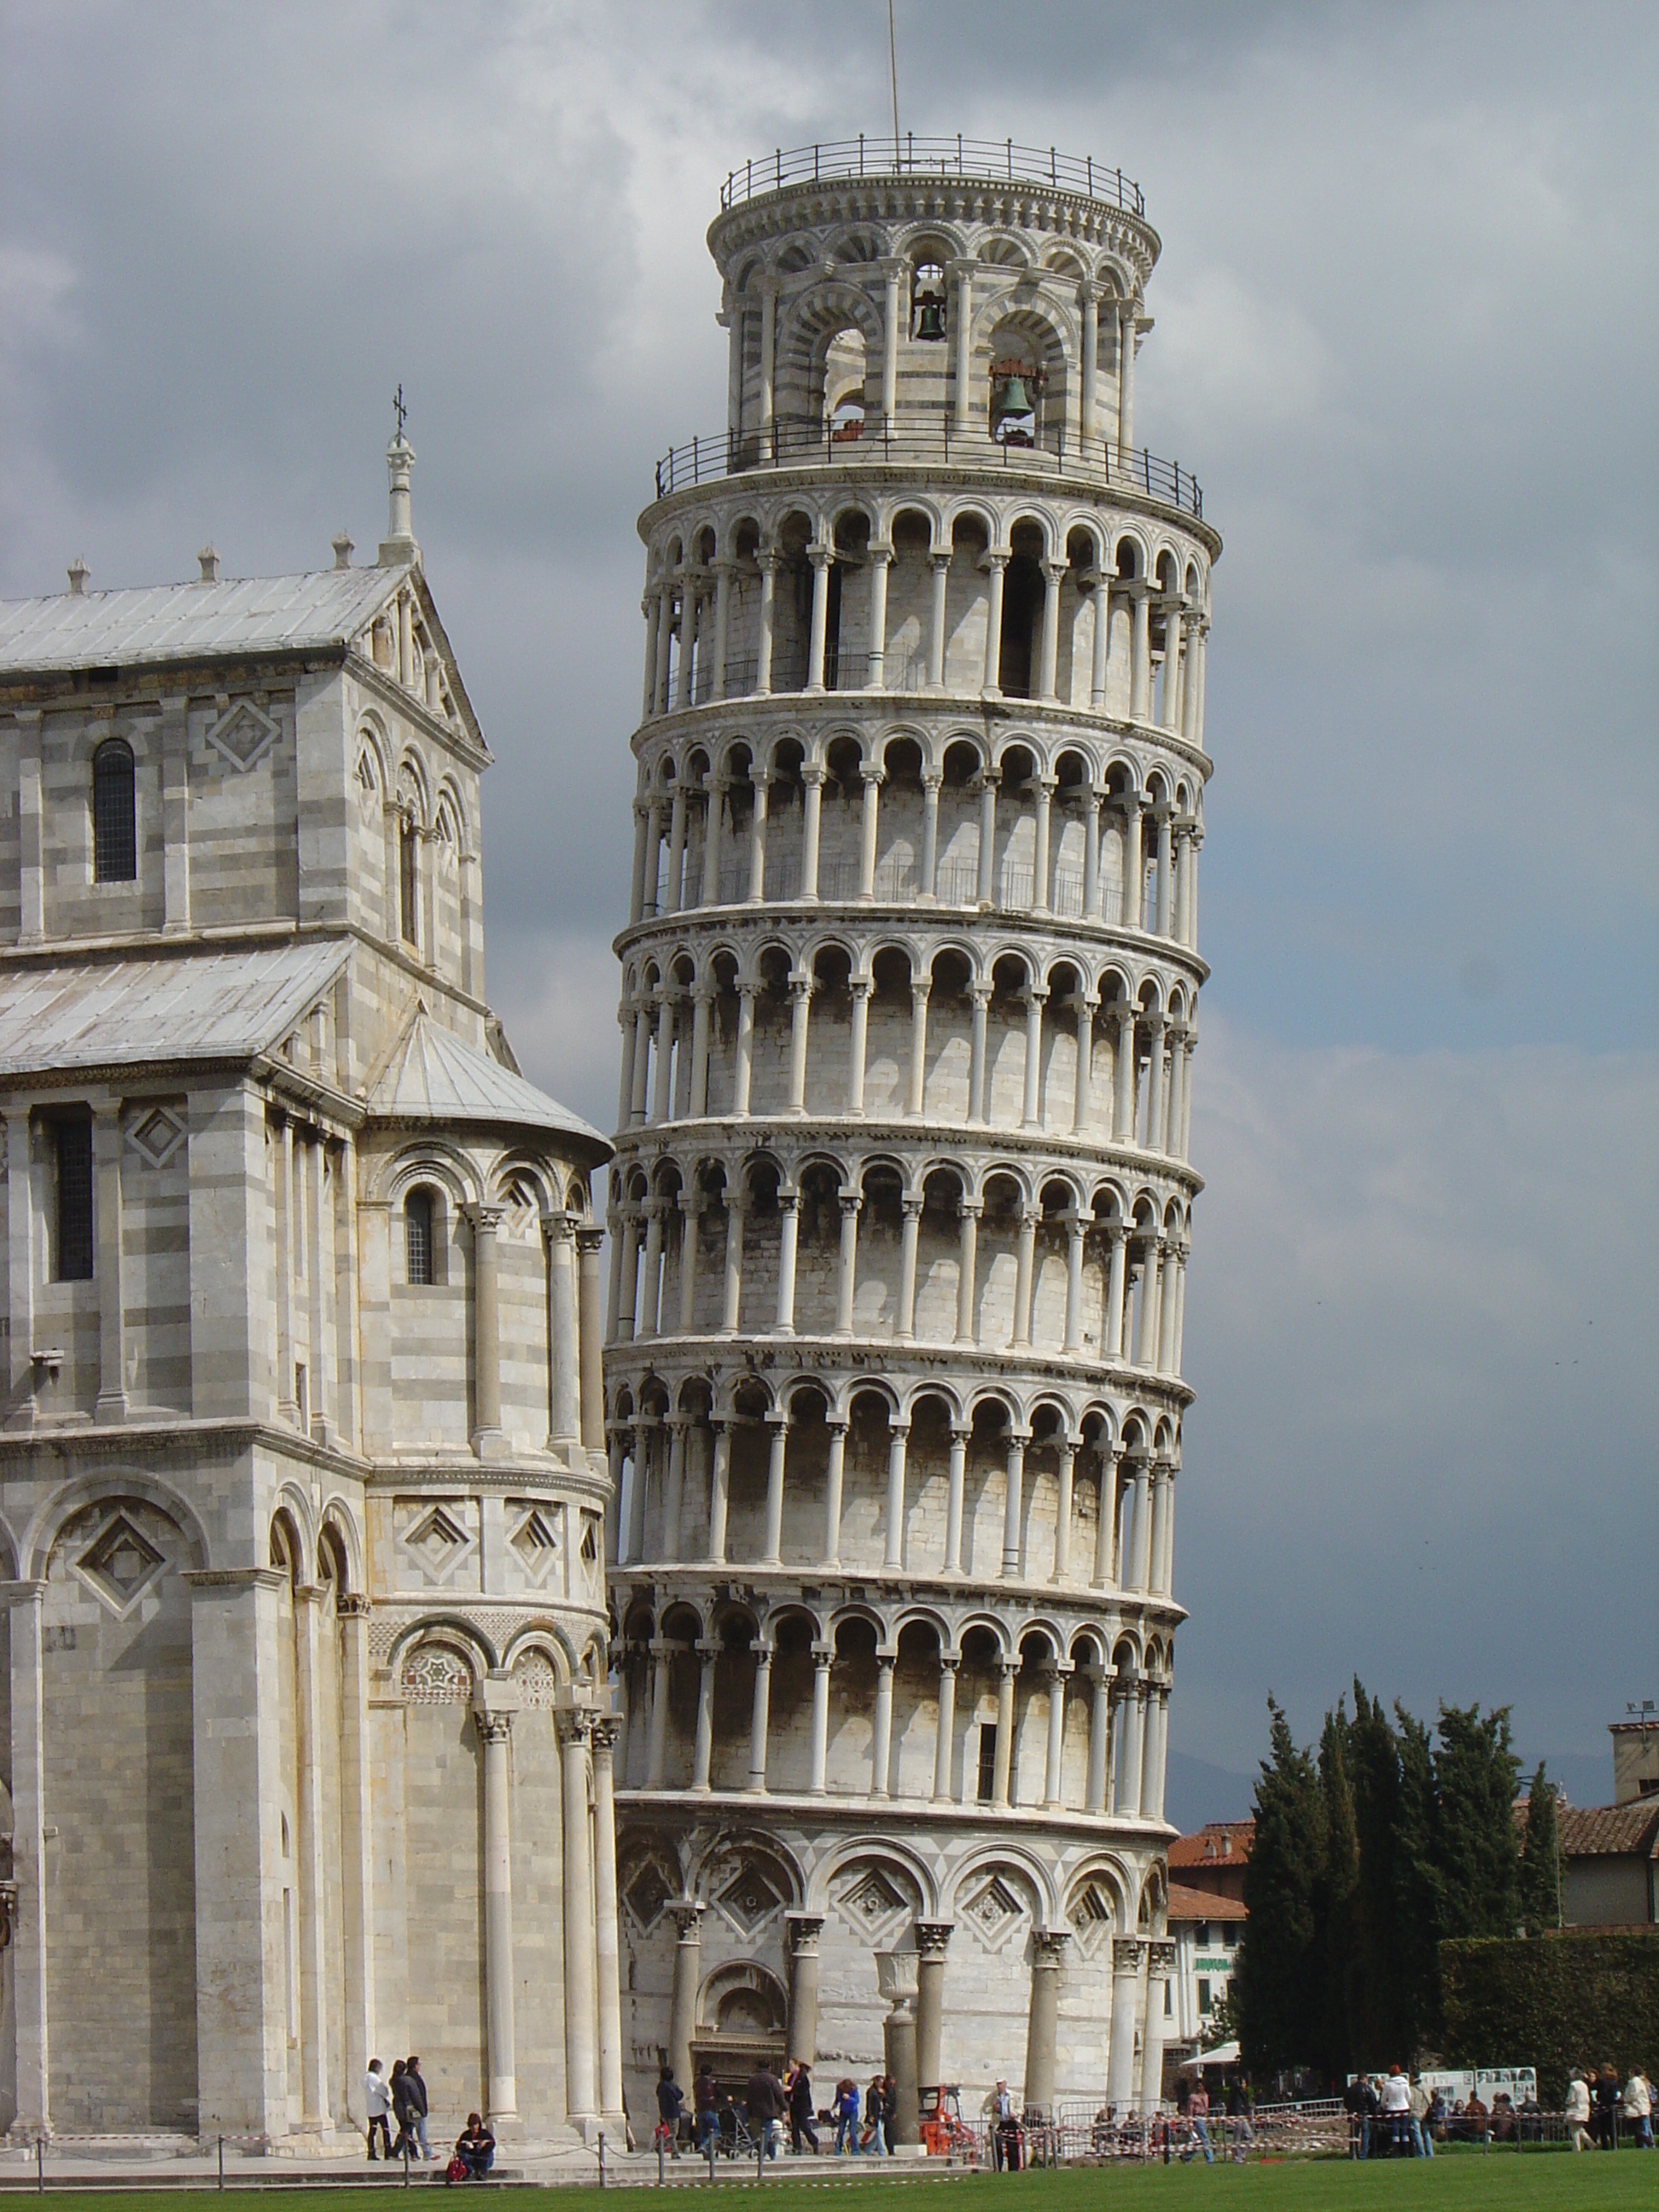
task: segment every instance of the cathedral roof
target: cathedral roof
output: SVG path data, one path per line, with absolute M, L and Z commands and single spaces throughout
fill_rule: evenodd
M 489 1054 L 466 1043 L 435 1023 L 422 1002 L 417 1001 L 368 1093 L 368 1111 L 375 1121 L 398 1122 L 466 1122 L 521 1127 L 577 1138 L 599 1149 L 596 1158 L 608 1157 L 612 1147 L 601 1133 Z
M 338 940 L 236 951 L 157 954 L 106 961 L 88 958 L 0 969 L 0 1079 L 142 1062 L 243 1060 L 279 1046 L 299 1024 L 346 960 L 349 947 Z
M 199 659 L 204 655 L 320 650 L 349 642 L 407 579 L 410 568 L 401 565 L 328 570 L 294 575 L 76 592 L 0 603 L 0 676 L 97 665 L 122 665 Z

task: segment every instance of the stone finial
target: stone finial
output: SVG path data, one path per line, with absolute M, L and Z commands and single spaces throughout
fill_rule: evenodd
M 349 569 L 352 564 L 352 555 L 355 549 L 354 541 L 348 532 L 342 530 L 334 536 L 331 542 L 334 556 L 334 567 L 337 571 Z
M 88 580 L 91 572 L 83 556 L 77 556 L 68 567 L 67 573 L 70 593 L 75 596 L 84 596 Z
M 200 581 L 205 584 L 216 583 L 219 579 L 219 557 L 215 549 L 210 542 L 198 551 L 198 557 L 200 571 Z
M 416 458 L 404 434 L 404 411 L 400 385 L 396 404 L 397 430 L 386 452 L 389 474 L 389 515 L 388 538 L 377 549 L 380 566 L 398 565 L 419 561 L 419 547 L 413 535 L 410 482 L 410 471 Z

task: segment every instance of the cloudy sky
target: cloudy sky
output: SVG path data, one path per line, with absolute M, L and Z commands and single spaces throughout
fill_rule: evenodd
M 1209 664 L 1205 1009 L 1193 1145 L 1204 1173 L 1186 1336 L 1194 1383 L 1181 1502 L 1178 1752 L 1237 1774 L 1259 1754 L 1269 1687 L 1306 1731 L 1351 1674 L 1408 1702 L 1510 1701 L 1524 1753 L 1557 1759 L 1579 1802 L 1611 1794 L 1605 1723 L 1659 1686 L 1656 1261 L 1656 270 L 1659 10 L 1651 6 L 1103 0 L 897 0 L 902 124 L 1086 151 L 1139 177 L 1164 246 L 1138 386 L 1140 434 L 1198 474 L 1224 539 Z M 327 566 L 330 534 L 380 535 L 391 391 L 405 386 L 427 568 L 496 755 L 486 819 L 492 990 L 532 1072 L 599 1122 L 614 1112 L 614 929 L 623 917 L 640 651 L 638 512 L 660 449 L 722 422 L 726 351 L 702 236 L 727 167 L 768 148 L 888 129 L 884 0 L 713 5 L 514 0 L 0 1 L 0 592 L 55 591 L 78 552 L 100 586 L 186 577 L 210 537 L 233 574 Z M 1178 1813 L 1231 1810 L 1238 1787 L 1185 1765 Z

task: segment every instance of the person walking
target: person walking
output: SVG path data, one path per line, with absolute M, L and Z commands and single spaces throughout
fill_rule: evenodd
M 1226 2091 L 1225 2107 L 1228 2135 L 1231 2140 L 1230 2157 L 1236 2162 L 1246 2163 L 1254 2136 L 1249 2093 L 1239 2075 L 1231 2077 Z
M 709 2134 L 718 2132 L 717 2089 L 714 2077 L 706 2063 L 697 2074 L 694 2086 L 694 2146 L 700 2154 L 705 2150 Z
M 781 2085 L 763 2059 L 751 2075 L 746 2086 L 745 2099 L 750 2128 L 756 2132 L 766 2156 L 775 2158 L 778 2155 L 785 2103 Z
M 399 2058 L 394 2061 L 388 2092 L 392 2112 L 397 2120 L 398 2133 L 392 2154 L 396 2157 L 419 2156 L 419 2148 L 415 2131 L 416 2106 L 409 2081 L 407 2060 Z
M 417 2055 L 411 2055 L 407 2061 L 405 2078 L 412 2109 L 414 2135 L 422 2159 L 429 2160 L 433 2155 L 428 2136 L 428 2098 L 427 2086 L 420 2071 L 420 2061 Z
M 1591 2115 L 1590 2093 L 1583 2071 L 1575 2069 L 1570 2078 L 1564 2110 L 1564 2118 L 1571 2146 L 1575 2153 L 1595 2148 L 1595 2141 L 1589 2131 Z
M 1624 2116 L 1634 2133 L 1638 2148 L 1653 2148 L 1654 2145 L 1651 2121 L 1652 2106 L 1649 2085 L 1639 2069 L 1633 2069 L 1623 2091 L 1622 2108 Z
M 659 2116 L 656 2136 L 677 2160 L 681 2156 L 679 2139 L 680 2119 L 684 2100 L 684 2093 L 675 2080 L 672 2066 L 665 2061 L 661 2065 L 656 2092 Z
M 834 2153 L 838 2156 L 847 2152 L 854 2156 L 859 2154 L 858 2127 L 859 2118 L 859 2095 L 856 2084 L 848 2077 L 842 2077 L 837 2083 L 833 2109 L 836 2124 Z
M 1399 2064 L 1391 2065 L 1380 2093 L 1379 2109 L 1384 2129 L 1382 2139 L 1394 2155 L 1406 2154 L 1410 2148 L 1410 2088 Z
M 1610 2063 L 1601 2066 L 1596 2077 L 1594 2092 L 1595 2118 L 1593 2132 L 1602 2148 L 1610 2151 L 1616 2148 L 1618 2113 L 1620 2099 L 1618 2073 Z
M 1181 2153 L 1181 2163 L 1189 2163 L 1196 2150 L 1201 2148 L 1206 2164 L 1213 2166 L 1214 2160 L 1207 2125 L 1210 2100 L 1200 2075 L 1190 2090 L 1187 2102 L 1186 2117 L 1189 2132 L 1188 2140 Z
M 388 2117 L 390 2107 L 389 2086 L 382 2073 L 382 2063 L 377 2057 L 370 2059 L 363 2081 L 367 2126 L 368 2160 L 373 2163 L 376 2159 L 376 2134 L 378 2130 L 383 2141 L 385 2159 L 389 2162 L 393 2155 Z
M 1408 2092 L 1413 2154 L 1419 2157 L 1433 2157 L 1433 2138 L 1427 2124 L 1431 2101 L 1419 2075 L 1412 2077 Z
M 815 2127 L 814 2100 L 809 2067 L 804 2059 L 797 2059 L 788 2081 L 788 2111 L 793 2154 L 803 2155 L 803 2138 L 813 2154 L 818 2154 L 820 2147 Z

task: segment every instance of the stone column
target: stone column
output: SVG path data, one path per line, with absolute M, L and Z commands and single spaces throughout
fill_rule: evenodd
M 664 1782 L 669 1692 L 669 1679 L 672 1647 L 669 1642 L 659 1638 L 652 1640 L 649 1648 L 652 1662 L 651 1701 L 648 1724 L 646 1788 L 659 1789 Z
M 1057 1441 L 1059 1474 L 1053 1581 L 1062 1584 L 1069 1577 L 1072 1524 L 1073 1511 L 1075 1462 L 1080 1440 L 1062 1435 Z
M 473 1720 L 482 1746 L 483 1770 L 483 1850 L 488 2068 L 487 2112 L 492 2128 L 501 2120 L 517 2120 L 511 1813 L 511 1727 L 520 1698 L 511 1681 L 493 1677 L 486 1681 Z M 581 1781 L 581 1813 L 584 1832 L 587 1822 L 586 1773 Z
M 1019 1665 L 1018 1657 L 1004 1657 L 999 1661 L 999 1686 L 994 1746 L 993 1802 L 1005 1810 L 1009 1807 L 1014 1715 L 1014 1685 Z
M 1029 1131 L 1042 1127 L 1041 1107 L 1041 1089 L 1043 1010 L 1048 995 L 1047 988 L 1039 985 L 1031 987 L 1024 996 L 1026 1018 L 1026 1044 L 1024 1077 L 1023 1127 Z
M 1114 1052 L 1113 1139 L 1120 1144 L 1133 1143 L 1137 1085 L 1135 1042 L 1136 1009 L 1132 1001 L 1121 1001 L 1113 1007 L 1117 1031 Z
M 917 897 L 920 903 L 934 903 L 937 897 L 938 825 L 939 797 L 943 777 L 939 770 L 928 769 L 923 771 L 924 815 L 921 863 Z
M 948 580 L 952 556 L 949 550 L 931 552 L 932 593 L 930 610 L 927 689 L 934 693 L 944 689 Z
M 586 1225 L 574 1232 L 577 1254 L 577 1363 L 580 1366 L 580 1421 L 581 1425 L 581 1448 L 586 1451 L 604 1451 L 604 1315 L 599 1308 L 599 1245 L 605 1243 L 603 1229 Z
M 1127 469 L 1133 444 L 1134 428 L 1134 376 L 1136 346 L 1137 313 L 1132 302 L 1120 302 L 1119 313 L 1118 409 L 1118 441 L 1120 465 Z
M 1017 1578 L 1019 1573 L 1023 1509 L 1024 1455 L 1030 1432 L 1024 1431 L 1011 1431 L 1006 1445 L 1005 1512 L 1001 1567 L 1003 1579 Z
M 1097 437 L 1098 317 L 1097 290 L 1091 279 L 1079 289 L 1079 307 L 1081 326 L 1080 435 L 1085 445 Z
M 683 781 L 676 781 L 672 795 L 669 859 L 663 913 L 667 915 L 678 915 L 684 902 L 683 896 L 687 818 L 686 787 Z M 690 672 L 690 630 L 683 630 L 682 650 L 682 689 L 689 680 Z M 691 603 L 688 594 L 688 611 Z
M 1010 1345 L 1012 1349 L 1025 1349 L 1030 1346 L 1032 1304 L 1035 1279 L 1035 1254 L 1036 1235 L 1042 1217 L 1036 1207 L 1022 1208 L 1017 1244 L 1017 1261 L 1012 1338 Z
M 988 1120 L 988 1020 L 992 987 L 988 982 L 975 982 L 969 987 L 972 1001 L 969 1115 L 969 1124 L 982 1127 Z M 981 905 L 989 905 L 987 899 Z
M 1115 1221 L 1107 1224 L 1109 1246 L 1103 1332 L 1103 1355 L 1108 1361 L 1118 1361 L 1122 1358 L 1127 1261 L 1127 1227 L 1124 1223 Z
M 94 1262 L 98 1287 L 100 1331 L 100 1380 L 94 1417 L 100 1423 L 125 1421 L 128 1411 L 124 1365 L 123 1230 L 121 1159 L 121 1108 L 118 1097 L 94 1106 L 93 1131 L 95 1166 L 95 1207 Z M 21 1174 L 16 1187 L 24 1187 Z
M 914 1119 L 921 1116 L 924 1108 L 928 1009 L 931 987 L 929 980 L 911 983 L 912 1019 L 905 1103 L 906 1116 Z
M 947 1575 L 961 1573 L 961 1553 L 964 1502 L 966 1455 L 972 1428 L 969 1425 L 955 1423 L 951 1424 L 947 1483 L 947 1511 L 944 1566 Z
M 1168 1509 L 1169 1478 L 1167 1467 L 1160 1462 L 1152 1480 L 1152 1514 L 1147 1589 L 1155 1595 L 1162 1590 L 1165 1529 Z
M 566 2055 L 567 2116 L 580 2126 L 597 2115 L 596 2030 L 597 1955 L 588 1784 L 588 1741 L 594 1717 L 589 1711 L 572 1705 L 559 1713 L 564 1854 L 562 1891 L 564 1933 L 564 2003 Z
M 713 701 L 722 701 L 726 696 L 730 587 L 732 564 L 729 560 L 719 559 L 714 563 L 716 582 L 711 678 L 709 695 Z
M 1120 1680 L 1121 1720 L 1115 1810 L 1121 1817 L 1139 1818 L 1146 1692 L 1144 1680 L 1137 1677 Z
M 769 796 L 769 780 L 764 768 L 752 768 L 750 779 L 752 794 L 749 848 L 749 882 L 746 902 L 752 904 L 763 902 L 765 896 L 764 881 Z
M 877 1651 L 878 1679 L 872 1732 L 871 1796 L 884 1799 L 889 1796 L 894 1671 L 897 1652 L 878 1647 Z
M 283 1861 L 278 1814 L 282 1796 L 278 1606 L 286 1577 L 270 1567 L 186 1572 L 191 1595 L 198 2128 L 276 2136 L 289 2131 L 288 1990 L 283 1977 L 264 1965 L 283 1958 Z M 0 1599 L 11 1606 L 12 1782 L 18 1913 L 12 1958 L 16 2003 L 17 2129 L 51 2125 L 46 2103 L 46 2033 L 44 1920 L 40 1907 L 41 1761 L 39 1644 L 40 1583 L 0 1586 Z
M 890 1424 L 888 1455 L 884 1564 L 889 1571 L 899 1571 L 903 1567 L 906 1471 L 906 1458 L 908 1432 L 908 1423 L 894 1421 Z
M 544 1216 L 550 1277 L 550 1446 L 568 1453 L 580 1443 L 580 1357 L 575 1273 L 575 1221 L 567 1212 Z
M 934 1802 L 947 1803 L 952 1801 L 951 1786 L 954 1743 L 956 1680 L 961 1662 L 960 1654 L 940 1652 L 933 1793 Z
M 839 1537 L 844 1479 L 845 1445 L 849 1424 L 846 1419 L 831 1418 L 826 1424 L 829 1432 L 828 1462 L 825 1491 L 825 1540 L 823 1564 L 827 1569 L 839 1566 Z
M 715 1669 L 720 1648 L 717 1641 L 700 1638 L 695 1646 L 700 1666 L 694 1749 L 693 1792 L 707 1795 L 711 1786 L 713 1708 Z
M 748 1788 L 751 1793 L 765 1793 L 769 1712 L 769 1686 L 773 1650 L 770 1645 L 757 1638 L 750 1646 L 757 1664 L 752 1697 Z
M 1002 623 L 1006 571 L 1009 555 L 994 550 L 985 556 L 988 573 L 987 632 L 982 688 L 984 696 L 994 699 L 1002 696 L 1000 684 L 1000 635 Z
M 805 763 L 801 769 L 804 797 L 801 877 L 799 896 L 804 903 L 814 903 L 817 901 L 821 824 L 822 796 L 827 772 L 820 764 Z
M 1062 1770 L 1066 1680 L 1073 1671 L 1070 1662 L 1060 1662 L 1042 1670 L 1048 1697 L 1044 1793 L 1044 1806 L 1057 1808 L 1063 1803 Z
M 1145 580 L 1137 580 L 1132 591 L 1133 623 L 1131 678 L 1131 719 L 1146 724 L 1151 721 L 1150 586 Z M 1141 927 L 1138 918 L 1133 927 Z
M 1124 1587 L 1144 1592 L 1149 1588 L 1151 1553 L 1150 1462 L 1145 1452 L 1130 1454 L 1134 1498 L 1132 1528 L 1132 1555 Z
M 902 1223 L 901 1269 L 896 1340 L 908 1342 L 915 1338 L 915 1315 L 920 1224 L 925 1200 L 920 1196 L 905 1196 L 902 1200 Z
M 613 1717 L 597 1717 L 592 1732 L 593 1823 L 599 2052 L 599 2093 L 601 2115 L 608 2121 L 620 2118 L 623 2112 L 623 2033 L 620 1996 L 620 1955 L 614 1809 L 614 1758 L 621 1723 Z
M 1082 1299 L 1085 1229 L 1084 1217 L 1073 1210 L 1063 1217 L 1067 1236 L 1067 1284 L 1063 1350 L 1074 1357 L 1081 1349 Z
M 1097 1814 L 1104 1810 L 1108 1760 L 1108 1733 L 1109 1717 L 1109 1677 L 1104 1667 L 1091 1665 L 1085 1670 L 1091 1691 L 1089 1758 L 1085 1790 L 1085 1811 Z
M 1147 1945 L 1148 1962 L 1146 2013 L 1142 2035 L 1141 2074 L 1139 2102 L 1143 2113 L 1157 2112 L 1163 2102 L 1162 2077 L 1165 2021 L 1164 2008 L 1166 1984 L 1175 1962 L 1175 1944 L 1165 1941 L 1153 1941 Z
M 834 1645 L 815 1642 L 811 1647 L 814 1672 L 811 1766 L 809 1788 L 811 1795 L 823 1796 L 827 1791 L 827 1755 L 830 1675 L 834 1656 Z
M 783 1189 L 779 1192 L 780 1242 L 776 1312 L 773 1334 L 784 1336 L 793 1335 L 799 1226 L 799 1191 Z
M 760 284 L 761 325 L 759 374 L 759 425 L 763 431 L 771 430 L 775 414 L 775 338 L 777 288 L 775 278 L 763 278 Z M 690 2081 L 689 2071 L 684 2078 Z
M 668 1416 L 669 1446 L 667 1475 L 665 1489 L 658 1551 L 665 1565 L 678 1564 L 684 1507 L 687 1434 L 690 1424 L 689 1416 L 678 1414 Z
M 769 1433 L 763 1565 L 780 1565 L 786 1460 L 789 1417 L 787 1410 L 772 1410 L 764 1416 Z
M 471 1439 L 473 1450 L 481 1459 L 496 1456 L 503 1448 L 501 1414 L 500 1359 L 496 1233 L 503 1213 L 500 1207 L 475 1205 L 468 1209 L 474 1242 L 474 1292 L 473 1307 L 476 1421 Z
M 924 2105 L 942 2081 L 942 2040 L 943 1992 L 946 1952 L 954 1925 L 951 1922 L 918 1921 L 915 1926 L 917 1957 L 916 2037 L 916 2061 L 919 2093 Z
M 959 1271 L 956 1343 L 971 1346 L 976 1340 L 975 1316 L 976 1297 L 976 1226 L 983 1207 L 979 1204 L 966 1200 L 959 1201 Z
M 744 1224 L 747 1208 L 746 1194 L 740 1188 L 727 1188 L 726 1200 L 726 1224 L 721 1330 L 726 1335 L 736 1334 L 739 1325 L 743 1268 Z
M 789 1972 L 787 2002 L 787 2048 L 789 2058 L 803 2060 L 810 2066 L 816 2063 L 818 2006 L 819 1940 L 823 1923 L 823 1916 L 792 1911 L 785 1915 Z
M 659 1196 L 647 1199 L 642 1208 L 647 1227 L 636 1335 L 642 1340 L 658 1335 L 660 1322 L 664 1227 L 667 1201 Z
M 791 1031 L 787 1112 L 798 1116 L 805 1113 L 805 1092 L 807 1066 L 810 1006 L 815 982 L 811 974 L 796 972 L 788 976 L 788 988 L 791 1002 Z
M 850 979 L 851 1013 L 848 1053 L 847 1110 L 849 1119 L 864 1117 L 866 1065 L 868 1010 L 873 983 L 871 976 L 854 975 Z
M 649 995 L 641 995 L 635 1004 L 631 1054 L 629 1060 L 630 1076 L 629 1119 L 630 1125 L 643 1125 L 647 1116 L 652 1027 L 652 1012 Z
M 720 883 L 723 836 L 725 795 L 728 787 L 724 779 L 711 775 L 706 779 L 702 880 L 700 902 L 706 909 L 721 902 Z
M 860 865 L 859 900 L 868 903 L 873 897 L 878 841 L 880 788 L 886 780 L 884 769 L 866 761 L 860 769 L 863 793 L 860 832 Z
M 972 389 L 971 369 L 974 260 L 964 258 L 951 261 L 948 271 L 955 282 L 955 296 L 951 325 L 955 337 L 953 427 L 960 433 L 970 428 Z
M 1160 1723 L 1167 1693 L 1158 1685 L 1150 1681 L 1146 1685 L 1143 1721 L 1143 1743 L 1139 1809 L 1141 1819 L 1153 1820 L 1159 1817 L 1159 1766 L 1158 1748 Z
M 759 556 L 762 585 L 758 618 L 757 660 L 755 696 L 771 695 L 771 671 L 775 609 L 775 579 L 781 561 L 776 550 L 768 546 Z
M 673 1960 L 667 2059 L 677 2081 L 684 2087 L 693 2081 L 691 2047 L 696 2027 L 696 2011 L 701 1969 L 700 1921 L 705 1908 L 702 1904 L 686 1898 L 671 1904 L 669 1908 L 676 1925 L 677 1941 Z
M 1042 567 L 1045 589 L 1040 636 L 1040 665 L 1038 696 L 1042 700 L 1053 702 L 1056 695 L 1057 656 L 1060 586 L 1068 565 L 1065 560 L 1042 562 Z
M 368 2124 L 360 2087 L 375 2029 L 374 1844 L 371 1753 L 368 1741 L 368 1599 L 361 1594 L 336 1591 L 335 1607 L 341 1644 L 341 1929 L 345 1982 L 344 2060 L 348 2109 L 354 2122 Z
M 1129 2112 L 1135 2096 L 1135 2025 L 1139 1996 L 1142 1942 L 1137 1937 L 1116 1937 L 1112 1943 L 1112 1987 L 1107 2073 L 1107 2100 L 1121 2120 Z
M 884 307 L 881 405 L 884 425 L 890 425 L 896 413 L 896 386 L 901 314 L 900 284 L 907 265 L 900 258 L 888 258 L 881 264 L 884 283 Z
M 24 1580 L 0 1585 L 10 1617 L 10 1704 L 13 1829 L 13 1873 L 16 1888 L 10 1964 L 15 2021 L 15 2112 L 11 2136 L 22 2142 L 52 2133 L 49 1991 L 47 1967 L 44 1689 L 42 1666 L 42 1614 L 45 1580 Z M 216 2070 L 204 2051 L 203 2089 L 206 2091 Z M 24 1165 L 14 1162 L 14 1191 L 24 1187 Z M 204 1931 L 210 1954 L 219 1948 L 212 1937 L 231 1931 Z M 215 1801 L 215 1825 L 226 1818 L 227 1808 Z M 197 1820 L 202 1826 L 204 1808 L 198 1797 Z M 224 2086 L 212 2079 L 212 2092 L 222 2096 Z M 246 2093 L 252 2101 L 258 2094 L 251 2082 Z M 198 1720 L 198 1759 L 203 1731 Z M 258 1961 L 257 1944 L 247 1964 Z M 197 1686 L 198 1703 L 206 1686 Z
M 830 545 L 813 543 L 805 549 L 812 570 L 812 593 L 811 607 L 807 672 L 805 689 L 810 693 L 822 693 L 825 688 L 825 657 L 830 570 L 835 557 Z
M 694 1328 L 697 1276 L 696 1258 L 703 1200 L 702 1190 L 694 1183 L 690 1189 L 682 1189 L 673 1204 L 680 1217 L 677 1246 L 676 1274 L 678 1298 L 677 1329 L 679 1335 L 690 1335 Z
M 708 1558 L 713 1564 L 725 1564 L 729 1488 L 730 1451 L 730 1425 L 723 1419 L 712 1422 L 714 1438 L 710 1480 Z
M 317 1645 L 320 1588 L 296 1583 L 292 1593 L 296 1660 L 295 1703 L 296 1832 L 295 1841 L 296 1932 L 299 1953 L 301 2124 L 307 2133 L 326 2131 L 331 2119 L 329 2089 L 331 2078 L 326 1994 L 330 1965 L 325 1923 L 330 1864 L 322 1819 L 322 1729 Z
M 1033 1930 L 1033 1949 L 1027 2048 L 1024 2077 L 1024 2100 L 1026 2109 L 1048 2114 L 1054 2100 L 1059 1990 L 1064 1950 L 1071 1932 L 1067 1929 L 1041 1929 Z
M 637 925 L 643 917 L 647 858 L 647 809 L 637 799 L 633 808 L 635 831 L 630 892 L 630 925 Z M 650 687 L 654 662 L 654 614 L 651 616 L 647 645 L 646 717 L 651 714 Z M 648 609 L 653 603 L 647 599 L 644 604 Z

